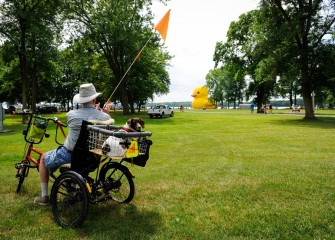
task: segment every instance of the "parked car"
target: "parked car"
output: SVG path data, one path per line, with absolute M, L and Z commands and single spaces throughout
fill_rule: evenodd
M 58 110 L 56 106 L 40 106 L 36 108 L 36 112 L 39 113 L 54 113 L 58 112 Z
M 148 109 L 148 114 L 152 119 L 155 116 L 163 118 L 168 116 L 172 117 L 174 116 L 174 112 L 173 112 L 172 108 L 167 105 L 156 105 L 154 108 Z

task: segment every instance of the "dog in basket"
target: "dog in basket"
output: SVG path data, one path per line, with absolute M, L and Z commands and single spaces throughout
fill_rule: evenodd
M 143 119 L 136 117 L 137 118 L 132 118 L 128 119 L 126 123 L 123 127 L 123 130 L 128 132 L 132 132 L 136 131 L 141 132 L 141 131 L 144 127 L 145 124 Z
M 103 144 L 102 146 L 102 150 L 103 154 L 108 156 L 111 157 L 123 157 L 126 151 L 127 151 L 127 147 L 130 143 L 131 139 L 126 139 L 118 138 L 113 136 L 109 136 Z M 143 119 L 136 117 L 137 118 L 132 118 L 128 119 L 126 123 L 119 131 L 132 132 L 139 132 L 143 129 L 145 124 L 143 120 Z

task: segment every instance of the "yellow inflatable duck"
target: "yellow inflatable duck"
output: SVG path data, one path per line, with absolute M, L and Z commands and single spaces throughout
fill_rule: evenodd
M 193 90 L 193 94 L 191 95 L 194 99 L 194 101 L 192 103 L 192 108 L 197 109 L 202 109 L 211 108 L 213 109 L 217 107 L 209 101 L 208 96 L 208 88 L 204 86 L 200 86 L 202 87 L 198 87 Z

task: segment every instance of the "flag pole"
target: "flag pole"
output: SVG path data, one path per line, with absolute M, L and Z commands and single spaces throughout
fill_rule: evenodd
M 106 102 L 104 106 L 105 109 L 105 107 L 110 101 L 112 97 L 120 85 L 121 83 L 124 79 L 127 74 L 135 62 L 139 57 L 143 50 L 146 46 L 152 37 L 154 33 L 153 31 L 152 33 L 147 41 L 138 53 L 130 65 L 127 70 L 124 74 L 119 82 L 110 96 Z
M 127 74 L 133 65 L 140 55 L 143 50 L 146 46 L 154 34 L 154 30 L 157 30 L 161 35 L 164 41 L 165 41 L 168 27 L 168 25 L 170 14 L 171 9 L 167 11 L 167 12 L 159 22 L 155 25 L 151 35 L 147 41 L 138 53 L 131 64 L 126 71 L 119 82 L 110 96 L 104 105 L 104 109 L 106 106 L 110 101 L 112 97 L 121 83 L 124 79 Z

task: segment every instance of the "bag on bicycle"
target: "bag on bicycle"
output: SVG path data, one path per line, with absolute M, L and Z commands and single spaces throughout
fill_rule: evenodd
M 148 139 L 144 138 L 140 143 L 139 141 L 140 154 L 136 157 L 130 158 L 126 158 L 125 161 L 126 161 L 133 164 L 138 166 L 145 167 L 146 163 L 149 158 L 149 151 L 151 144 L 152 146 L 152 141 Z
M 38 119 L 34 119 L 34 123 L 32 124 L 31 125 L 28 134 L 28 138 L 41 139 L 42 139 L 46 130 L 46 125 L 45 121 L 41 120 L 40 122 Z

